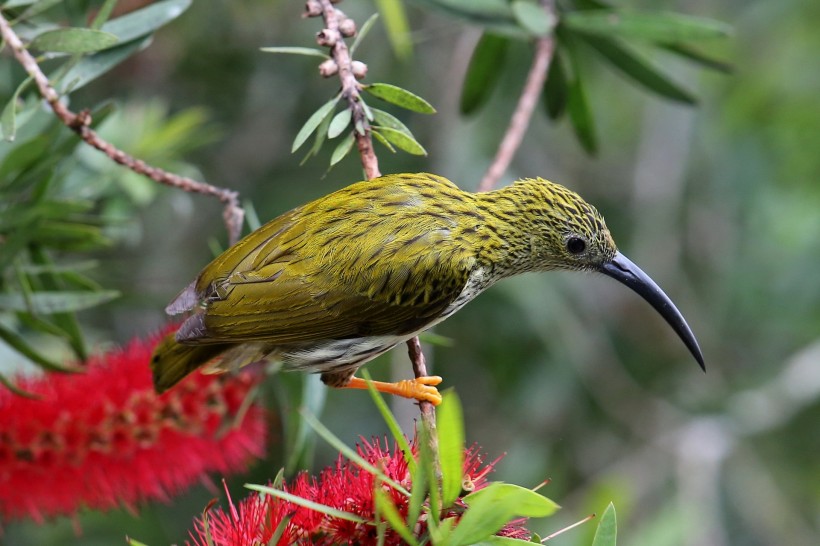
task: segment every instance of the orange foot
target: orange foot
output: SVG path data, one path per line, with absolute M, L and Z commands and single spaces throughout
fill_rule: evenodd
M 409 380 L 404 380 L 394 383 L 375 381 L 371 382 L 374 387 L 377 391 L 416 400 L 429 402 L 434 405 L 438 405 L 442 402 L 442 397 L 435 386 L 442 382 L 441 376 L 423 376 Z M 364 389 L 368 389 L 367 382 L 363 378 L 353 377 L 350 382 L 341 388 Z

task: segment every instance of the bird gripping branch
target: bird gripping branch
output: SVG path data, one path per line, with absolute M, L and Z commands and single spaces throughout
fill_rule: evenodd
M 443 177 L 423 173 L 389 175 L 352 185 L 285 213 L 253 232 L 212 261 L 165 309 L 171 315 L 192 311 L 176 333 L 169 334 L 157 348 L 151 362 L 156 390 L 163 393 L 200 366 L 212 371 L 228 371 L 259 361 L 281 364 L 284 369 L 319 373 L 327 386 L 366 389 L 366 383 L 353 375 L 361 365 L 452 315 L 494 282 L 523 272 L 557 270 L 598 271 L 630 287 L 654 307 L 681 338 L 699 364 L 704 366 L 701 350 L 686 321 L 665 293 L 639 268 L 618 251 L 601 215 L 578 195 L 560 185 L 541 179 L 524 179 L 502 189 L 484 193 L 465 192 Z M 374 382 L 379 391 L 436 403 L 442 400 L 435 386 L 442 380 L 433 375 L 395 383 Z

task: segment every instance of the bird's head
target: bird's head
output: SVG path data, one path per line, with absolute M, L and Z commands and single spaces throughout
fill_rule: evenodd
M 539 178 L 521 180 L 499 192 L 507 192 L 499 197 L 516 203 L 520 239 L 527 240 L 521 247 L 530 246 L 527 250 L 529 265 L 526 269 L 537 270 L 561 269 L 598 272 L 613 278 L 630 288 L 644 298 L 661 315 L 680 337 L 700 365 L 704 369 L 703 357 L 694 335 L 681 314 L 671 300 L 653 280 L 618 250 L 600 213 L 576 193 L 560 185 Z

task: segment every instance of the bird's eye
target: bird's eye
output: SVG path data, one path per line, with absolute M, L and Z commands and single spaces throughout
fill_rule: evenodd
M 566 247 L 568 251 L 572 254 L 579 254 L 585 251 L 586 247 L 586 242 L 582 238 L 576 237 L 570 237 L 566 242 Z

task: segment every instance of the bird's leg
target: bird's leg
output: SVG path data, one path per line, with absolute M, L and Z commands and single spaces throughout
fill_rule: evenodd
M 442 382 L 441 376 L 423 376 L 412 379 L 399 381 L 394 383 L 377 381 L 371 381 L 371 383 L 376 390 L 380 392 L 399 396 L 420 401 L 426 401 L 438 406 L 442 402 L 442 397 L 435 386 Z M 348 383 L 338 388 L 368 389 L 368 382 L 362 378 L 352 377 Z

